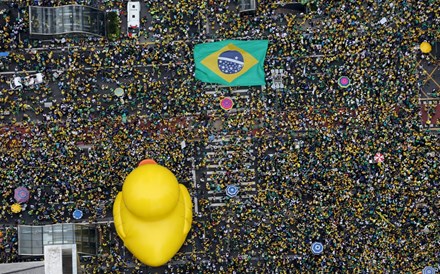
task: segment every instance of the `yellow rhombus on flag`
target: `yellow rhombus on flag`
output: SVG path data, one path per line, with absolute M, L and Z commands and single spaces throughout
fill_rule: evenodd
M 264 61 L 269 41 L 265 40 L 239 41 L 235 40 L 225 40 L 225 41 L 201 44 L 196 45 L 194 49 L 195 71 L 195 77 L 201 81 L 209 83 L 215 83 L 230 86 L 246 86 L 265 85 Z

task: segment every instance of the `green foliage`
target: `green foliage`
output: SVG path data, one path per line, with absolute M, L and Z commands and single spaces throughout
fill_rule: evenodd
M 119 39 L 121 31 L 121 21 L 117 13 L 115 12 L 110 12 L 108 13 L 107 14 L 107 36 L 109 40 L 114 41 L 118 39 Z

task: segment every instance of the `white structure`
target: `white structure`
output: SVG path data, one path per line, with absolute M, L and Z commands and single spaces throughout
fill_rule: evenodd
M 56 245 L 52 245 L 54 246 L 46 246 L 44 247 L 45 269 L 45 273 L 48 274 L 56 274 L 61 273 L 63 272 L 62 261 L 62 246 Z
M 282 69 L 272 69 L 271 72 L 272 83 L 271 87 L 274 89 L 283 89 L 284 87 L 283 80 L 286 75 L 285 71 Z
M 241 0 L 240 3 L 240 12 L 244 12 L 245 13 L 250 12 L 254 12 L 256 9 L 256 0 Z
M 38 73 L 36 74 L 31 75 L 24 77 L 14 77 L 10 82 L 10 88 L 13 89 L 19 89 L 24 87 L 22 86 L 31 87 L 35 85 L 43 83 L 43 80 L 44 76 L 42 73 Z
M 139 35 L 140 25 L 140 2 L 129 1 L 127 4 L 127 35 L 130 37 L 136 37 Z
M 45 274 L 61 274 L 65 272 L 67 273 L 78 274 L 77 267 L 78 269 L 77 259 L 76 244 L 72 244 L 70 245 L 48 245 L 44 246 L 44 256 Z

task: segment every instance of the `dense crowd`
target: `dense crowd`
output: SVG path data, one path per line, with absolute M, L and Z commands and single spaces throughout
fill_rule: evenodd
M 0 244 L 0 262 L 18 261 L 15 225 L 72 222 L 72 211 L 79 207 L 85 214 L 81 221 L 93 222 L 111 217 L 113 199 L 120 190 L 124 178 L 142 158 L 150 158 L 167 167 L 189 188 L 191 196 L 199 197 L 199 214 L 195 214 L 193 225 L 184 247 L 165 268 L 167 273 L 286 273 L 290 271 L 357 273 L 403 273 L 421 270 L 425 266 L 437 264 L 440 257 L 439 137 L 420 128 L 418 95 L 423 79 L 416 62 L 421 53 L 415 49 L 421 41 L 438 41 L 439 11 L 434 1 L 314 1 L 310 14 L 282 13 L 274 1 L 260 1 L 255 15 L 240 16 L 235 1 L 148 1 L 144 3 L 150 15 L 144 18 L 141 36 L 149 43 L 141 43 L 121 37 L 119 41 L 110 43 L 103 39 L 53 41 L 53 50 L 31 50 L 44 45 L 19 40 L 16 35 L 27 30 L 27 8 L 20 9 L 20 19 L 14 21 L 10 12 L 2 13 L 5 23 L 0 38 L 0 49 L 10 51 L 10 65 L 20 70 L 35 70 L 45 73 L 45 84 L 17 91 L 7 87 L 10 76 L 0 75 L 0 114 L 9 111 L 1 130 L 0 183 L 2 191 L 0 218 L 6 237 Z M 250 98 L 236 100 L 234 107 L 243 111 L 228 113 L 218 108 L 219 95 L 205 94 L 205 85 L 195 80 L 192 51 L 195 44 L 224 38 L 231 39 L 266 39 L 270 41 L 265 66 L 268 87 L 271 82 L 271 69 L 277 68 L 286 70 L 283 90 L 249 88 Z M 102 239 L 99 255 L 85 262 L 87 273 L 118 273 L 130 267 L 148 272 L 139 261 L 128 255 L 111 226 L 99 226 Z M 249 200 L 230 199 L 224 207 L 211 208 L 205 193 L 210 190 L 220 189 L 249 175 L 249 168 L 241 165 L 244 157 L 254 159 L 257 193 Z M 210 175 L 214 185 L 202 179 L 194 189 L 192 179 L 192 159 L 202 175 L 209 157 L 204 151 L 210 136 L 227 137 L 224 146 L 239 153 L 224 156 L 219 164 L 226 175 Z M 31 199 L 22 213 L 14 215 L 10 210 L 16 186 L 25 186 L 31 191 Z M 102 1 L 90 4 L 107 9 L 125 9 L 122 1 Z M 311 242 L 323 242 L 324 254 L 314 256 L 310 250 Z M 338 87 L 339 76 L 348 76 L 352 84 L 347 88 Z M 379 152 L 385 156 L 384 164 L 377 164 L 372 157 Z M 115 87 L 123 87 L 125 94 L 121 99 L 113 94 Z M 10 7 L 26 6 L 30 1 L 11 1 Z M 61 1 L 39 1 L 41 5 L 65 4 Z M 224 128 L 220 131 L 212 124 L 220 118 Z M 227 96 L 233 88 L 219 88 Z M 52 106 L 45 108 L 42 104 L 53 102 Z M 252 137 L 242 142 L 236 140 Z

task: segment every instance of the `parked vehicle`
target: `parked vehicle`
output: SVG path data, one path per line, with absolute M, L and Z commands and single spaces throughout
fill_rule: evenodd
M 136 37 L 139 35 L 140 27 L 140 2 L 130 1 L 127 4 L 127 35 L 130 37 Z

